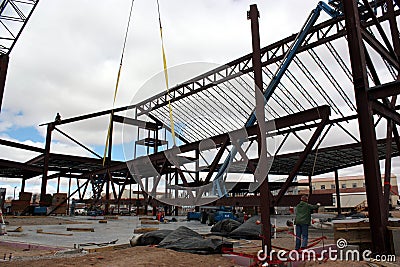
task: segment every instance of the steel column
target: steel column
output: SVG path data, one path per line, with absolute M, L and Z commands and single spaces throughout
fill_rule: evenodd
M 355 96 L 356 101 L 363 158 L 364 172 L 371 230 L 372 246 L 373 252 L 378 253 L 383 253 L 387 251 L 387 247 L 385 241 L 385 237 L 387 237 L 386 224 L 381 208 L 383 207 L 382 187 L 380 173 L 376 137 L 371 104 L 368 99 L 367 89 L 369 88 L 366 67 L 366 63 L 361 32 L 361 28 L 357 4 L 357 1 L 349 0 L 343 0 L 345 18 L 349 52 L 350 56 L 354 84 Z
M 6 79 L 7 73 L 8 68 L 9 56 L 8 54 L 3 54 L 1 55 L 0 56 L 0 113 L 1 111 L 2 103 L 4 92 Z
M 25 190 L 26 178 L 24 178 L 26 177 L 22 178 L 21 185 L 21 191 L 22 193 L 26 191 Z
M 48 168 L 50 155 L 50 148 L 52 135 L 52 131 L 53 131 L 55 126 L 54 123 L 49 123 L 47 126 L 46 142 L 45 145 L 44 158 L 43 173 L 41 187 L 40 203 L 43 203 L 45 200 L 47 185 Z
M 267 164 L 266 139 L 265 111 L 264 107 L 265 103 L 264 98 L 262 74 L 261 55 L 259 29 L 259 25 L 258 21 L 259 13 L 256 4 L 250 6 L 250 10 L 248 13 L 248 17 L 251 21 L 252 43 L 252 48 L 253 50 L 252 57 L 255 85 L 256 111 L 256 118 L 258 122 L 258 145 L 259 163 L 255 172 L 254 175 L 258 181 L 262 181 L 260 188 L 260 208 L 261 216 L 263 249 L 266 249 L 265 253 L 269 254 L 271 247 L 271 234 L 270 211 L 271 202 L 268 181 L 267 171 L 259 168 L 266 168 Z
M 105 175 L 106 183 L 106 197 L 105 210 L 105 214 L 109 214 L 110 198 L 110 191 L 111 175 L 109 170 L 108 168 Z M 113 124 L 113 117 L 110 121 L 110 126 L 108 140 L 108 152 L 106 160 L 106 164 L 107 168 L 110 166 L 112 152 L 112 148 Z M 113 192 L 115 192 L 115 190 L 113 187 Z M 101 194 L 101 191 L 98 193 Z
M 334 172 L 335 178 L 335 182 L 336 198 L 336 204 L 338 212 L 338 216 L 341 216 L 341 205 L 340 194 L 340 190 L 339 179 L 338 170 L 335 170 Z

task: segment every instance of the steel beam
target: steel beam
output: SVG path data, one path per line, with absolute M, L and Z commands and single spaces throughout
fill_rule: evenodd
M 54 123 L 51 123 L 47 125 L 47 130 L 45 147 L 43 163 L 43 172 L 41 184 L 41 190 L 40 201 L 42 204 L 45 200 L 45 198 L 47 187 L 47 180 L 49 164 L 50 152 L 50 147 L 51 143 L 52 133 L 55 127 Z
M 214 159 L 210 166 L 209 172 L 206 177 L 204 182 L 205 184 L 209 183 L 216 168 L 229 142 L 229 138 L 227 136 L 225 140 L 223 143 L 220 148 L 220 149 Z
M 340 188 L 339 179 L 338 170 L 336 170 L 334 171 L 335 179 L 335 183 L 336 199 L 336 204 L 338 212 L 338 216 L 341 216 L 341 205 L 340 192 Z
M 40 153 L 44 153 L 45 150 L 42 148 L 40 148 L 28 145 L 23 144 L 10 141 L 2 139 L 0 139 L 0 145 L 3 145 L 16 148 L 27 150 Z
M 271 125 L 274 124 L 276 130 L 287 128 L 295 125 L 313 121 L 320 119 L 322 117 L 329 116 L 330 112 L 330 106 L 321 106 L 319 107 L 313 108 L 305 111 L 285 116 L 285 117 L 278 118 L 272 122 L 267 120 L 266 124 L 267 128 L 272 129 Z M 105 173 L 108 169 L 111 171 L 116 171 L 124 169 L 129 165 L 133 164 L 133 162 L 141 159 L 139 158 L 122 163 L 118 163 L 111 165 L 107 168 L 106 167 L 93 171 L 86 172 L 82 176 L 92 175 Z M 198 149 L 201 141 L 196 141 L 191 143 L 185 144 L 179 147 L 180 152 L 183 153 L 191 151 Z M 216 145 L 221 144 L 225 141 L 227 137 L 232 136 L 233 132 L 230 132 L 207 138 L 213 141 Z M 148 155 L 150 162 L 161 161 L 165 160 L 165 155 L 166 151 L 162 151 L 154 154 Z M 258 129 L 258 125 L 254 125 L 246 128 L 247 136 L 252 137 L 257 135 Z
M 160 128 L 158 124 L 151 122 L 144 121 L 130 118 L 117 115 L 113 115 L 113 121 L 134 126 L 137 126 L 144 129 L 156 131 Z
M 292 182 L 294 178 L 297 174 L 300 168 L 311 151 L 313 146 L 314 146 L 327 123 L 329 118 L 330 112 L 329 113 L 321 114 L 321 118 L 320 116 L 321 121 L 319 125 L 310 139 L 306 146 L 304 150 L 300 155 L 284 184 L 274 200 L 275 203 L 278 203 L 286 192 Z
M 362 151 L 363 155 L 364 174 L 365 178 L 367 198 L 369 209 L 369 213 L 373 251 L 376 253 L 382 253 L 387 252 L 387 247 L 385 241 L 385 237 L 387 236 L 386 225 L 381 209 L 383 202 L 381 178 L 379 166 L 377 146 L 372 107 L 371 103 L 369 102 L 367 88 L 369 88 L 366 67 L 366 62 L 362 37 L 360 21 L 357 4 L 357 1 L 349 0 L 342 0 L 344 10 L 349 51 L 353 76 L 355 95 L 358 117 Z
M 381 99 L 400 94 L 400 81 L 395 81 L 393 82 L 392 82 L 381 85 L 376 86 L 368 89 L 368 95 L 370 100 L 374 100 Z
M 252 59 L 254 75 L 255 87 L 256 111 L 256 118 L 258 122 L 257 126 L 258 130 L 257 134 L 258 138 L 258 147 L 259 163 L 256 170 L 253 174 L 258 182 L 262 181 L 260 187 L 260 206 L 262 230 L 262 242 L 263 244 L 262 249 L 266 249 L 265 253 L 268 255 L 271 249 L 271 234 L 270 211 L 271 202 L 270 197 L 271 196 L 268 183 L 267 157 L 266 148 L 266 131 L 267 129 L 265 123 L 265 110 L 264 105 L 265 105 L 263 85 L 261 59 L 260 41 L 259 30 L 259 21 L 258 23 L 259 12 L 257 8 L 257 5 L 253 4 L 248 12 L 248 17 L 251 21 L 252 45 L 253 52 L 252 55 Z
M 378 53 L 388 62 L 395 68 L 399 71 L 399 63 L 397 60 L 382 44 L 370 33 L 364 29 L 361 29 L 361 33 L 364 40 Z
M 390 120 L 399 125 L 400 125 L 400 114 L 396 112 L 396 111 L 377 101 L 372 101 L 371 104 L 374 113 L 378 114 Z
M 0 56 L 0 110 L 1 112 L 2 103 L 4 92 L 6 79 L 7 73 L 8 68 L 9 56 L 8 54 L 3 54 L 1 55 Z

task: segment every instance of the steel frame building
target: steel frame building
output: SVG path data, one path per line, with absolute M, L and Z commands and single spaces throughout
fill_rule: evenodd
M 343 0 L 329 2 L 332 9 L 339 14 L 307 28 L 307 21 L 300 32 L 262 48 L 259 43 L 258 14 L 256 6 L 251 6 L 248 16 L 251 21 L 253 52 L 171 88 L 168 93 L 161 93 L 139 103 L 127 106 L 47 123 L 46 145 L 44 149 L 2 140 L 0 144 L 39 153 L 38 156 L 26 162 L 0 160 L 0 172 L 2 177 L 21 178 L 23 192 L 26 180 L 42 175 L 41 196 L 45 196 L 48 179 L 66 177 L 84 181 L 74 193 L 84 196 L 90 183 L 97 200 L 105 189 L 107 205 L 110 203 L 110 191 L 119 202 L 122 194 L 115 189 L 116 184 L 122 186 L 122 192 L 126 185 L 137 183 L 151 196 L 155 192 L 162 176 L 172 192 L 185 188 L 189 194 L 174 202 L 185 206 L 189 200 L 200 198 L 204 192 L 189 190 L 214 183 L 220 173 L 247 173 L 256 176 L 264 166 L 258 163 L 267 158 L 269 173 L 258 182 L 259 187 L 256 191 L 249 188 L 251 183 L 237 183 L 237 187 L 227 189 L 253 191 L 254 198 L 245 200 L 261 207 L 264 241 L 270 249 L 269 213 L 270 208 L 291 200 L 284 200 L 288 188 L 294 184 L 297 175 L 306 175 L 311 180 L 313 175 L 334 172 L 338 183 L 338 170 L 363 164 L 374 252 L 387 252 L 389 247 L 387 243 L 388 201 L 390 190 L 391 161 L 393 157 L 399 156 L 400 142 L 397 126 L 400 122 L 400 116 L 397 111 L 397 96 L 400 92 L 399 74 L 400 62 L 400 44 L 397 18 L 400 13 L 398 2 L 390 0 L 364 1 Z M 104 166 L 102 157 L 60 129 L 64 125 L 101 116 L 111 116 L 112 128 L 119 123 L 147 133 L 147 138 L 137 138 L 135 145 L 148 146 L 148 154 L 121 161 L 113 161 L 111 157 L 113 134 L 109 136 L 110 149 Z M 96 158 L 50 153 L 52 135 L 56 131 L 95 154 Z M 177 136 L 182 142 L 174 160 L 167 156 L 169 152 L 177 147 L 168 148 L 168 133 L 161 137 L 163 129 L 170 131 L 168 101 L 173 107 Z M 257 107 L 257 89 L 264 94 L 265 107 L 260 112 L 265 113 L 263 122 L 251 125 L 249 121 Z M 219 203 L 233 203 L 244 204 L 243 197 L 222 198 Z M 263 138 L 276 140 L 275 151 L 269 151 L 263 143 Z M 379 162 L 385 160 L 385 184 L 381 184 Z M 285 180 L 279 183 L 268 181 L 270 175 L 285 175 Z M 246 134 L 246 141 L 240 142 L 231 136 L 240 131 Z M 223 158 L 233 154 L 234 150 L 239 156 L 231 156 L 231 164 L 226 171 Z M 283 148 L 294 143 L 289 140 L 297 140 L 301 147 L 291 151 Z M 202 154 L 205 150 L 214 152 L 210 162 Z M 333 141 L 331 134 L 335 135 L 339 132 L 347 137 Z M 195 164 L 194 170 L 185 169 L 185 164 Z M 260 130 L 261 124 L 266 124 L 267 132 Z M 201 168 L 199 161 L 206 161 L 205 165 Z M 153 196 L 154 200 L 169 201 Z M 255 148 L 258 156 L 250 153 Z M 142 167 L 150 165 L 152 171 Z M 325 198 L 327 204 L 332 199 Z M 211 140 L 212 146 L 206 145 Z M 1 76 L 5 80 L 4 71 Z M 153 189 L 148 188 L 152 183 Z

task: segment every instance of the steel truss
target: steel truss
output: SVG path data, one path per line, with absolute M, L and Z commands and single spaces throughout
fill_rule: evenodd
M 240 203 L 261 205 L 264 234 L 270 232 L 267 213 L 270 207 L 287 203 L 296 199 L 287 199 L 286 192 L 292 186 L 297 175 L 311 176 L 334 171 L 336 177 L 338 169 L 363 164 L 365 176 L 374 252 L 388 252 L 386 224 L 387 220 L 391 158 L 400 155 L 400 141 L 397 126 L 400 122 L 397 104 L 397 96 L 400 92 L 399 73 L 400 44 L 396 18 L 400 13 L 391 0 L 373 2 L 374 6 L 365 0 L 357 6 L 358 1 L 344 0 L 330 2 L 343 15 L 326 21 L 312 27 L 297 50 L 291 64 L 265 106 L 266 124 L 275 123 L 275 131 L 265 133 L 267 138 L 282 137 L 276 152 L 266 151 L 268 157 L 274 156 L 270 174 L 287 175 L 286 181 L 280 183 L 264 182 L 249 198 L 223 198 L 217 203 L 228 203 L 234 200 Z M 254 79 L 259 89 L 267 88 L 296 40 L 298 33 L 259 50 L 259 59 L 255 58 L 257 51 L 257 40 L 253 45 L 254 52 L 237 59 L 170 89 L 168 95 L 161 93 L 137 104 L 47 123 L 46 147 L 42 149 L 0 140 L 0 144 L 37 152 L 39 156 L 25 163 L 0 160 L 0 169 L 3 175 L 22 178 L 23 182 L 42 173 L 42 188 L 41 195 L 45 196 L 47 180 L 62 177 L 81 179 L 85 181 L 76 191 L 83 198 L 90 182 L 97 201 L 106 186 L 106 204 L 110 204 L 110 190 L 117 201 L 121 201 L 121 190 L 118 194 L 114 184 L 124 187 L 139 182 L 142 189 L 149 193 L 150 179 L 156 186 L 161 179 L 142 169 L 143 156 L 121 162 L 111 161 L 111 148 L 104 168 L 101 157 L 92 151 L 96 158 L 79 157 L 50 153 L 52 133 L 56 130 L 88 151 L 91 150 L 61 130 L 62 125 L 106 115 L 113 113 L 112 122 L 138 127 L 150 133 L 141 143 L 152 147 L 154 152 L 145 156 L 156 170 L 168 181 L 169 191 L 184 186 L 188 187 L 202 185 L 214 181 L 215 174 L 223 167 L 221 160 L 230 150 L 237 149 L 240 155 L 234 157 L 229 173 L 244 169 L 246 173 L 255 174 L 260 157 L 250 158 L 248 152 L 256 145 L 260 156 L 262 149 L 258 125 L 244 127 L 249 138 L 245 145 L 232 143 L 228 135 L 242 128 L 255 108 Z M 208 114 L 203 119 L 181 128 L 177 136 L 185 143 L 178 147 L 183 154 L 191 152 L 194 156 L 177 157 L 179 162 L 170 162 L 165 153 L 173 149 L 157 150 L 163 144 L 157 133 L 163 129 L 170 129 L 164 123 L 168 114 L 166 107 L 168 97 L 174 109 L 177 121 L 183 124 L 198 112 Z M 322 146 L 335 126 L 353 142 Z M 321 47 L 325 49 L 348 84 L 344 85 L 325 61 L 319 55 Z M 206 139 L 214 142 L 213 159 L 206 161 L 199 146 Z M 284 147 L 292 136 L 300 142 L 303 148 L 295 152 L 285 152 Z M 376 127 L 383 118 L 387 120 L 386 139 L 377 140 Z M 338 40 L 345 41 L 350 61 L 340 55 L 342 51 L 334 46 Z M 184 169 L 185 164 L 197 162 L 202 158 L 208 163 L 202 167 L 197 164 L 195 170 Z M 385 185 L 381 184 L 379 159 L 385 159 Z M 352 132 L 347 125 L 357 119 L 359 127 L 358 133 Z M 216 126 L 208 120 L 214 113 L 221 118 Z M 114 114 L 127 110 L 134 111 L 132 117 Z M 315 75 L 308 67 L 313 63 L 322 75 Z M 249 192 L 249 185 L 239 184 L 236 187 Z M 376 55 L 385 67 L 385 72 L 381 71 Z M 148 197 L 148 203 L 156 203 L 160 199 Z M 382 24 L 388 24 L 389 32 L 383 29 Z M 188 197 L 196 198 L 198 194 L 191 192 Z M 249 159 L 244 166 L 242 160 L 245 156 Z M 258 30 L 253 30 L 253 38 L 258 34 Z M 135 166 L 133 173 L 127 166 Z M 108 143 L 112 144 L 112 134 Z M 56 171 L 51 176 L 48 171 Z M 388 80 L 387 74 L 393 78 Z M 328 81 L 322 82 L 322 77 Z M 307 137 L 301 136 L 305 132 Z

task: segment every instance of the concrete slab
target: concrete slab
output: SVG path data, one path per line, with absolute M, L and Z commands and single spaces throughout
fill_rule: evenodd
M 78 244 L 95 243 L 105 243 L 117 240 L 115 243 L 116 245 L 127 244 L 134 234 L 134 229 L 142 227 L 140 220 L 138 216 L 119 216 L 117 220 L 108 220 L 107 223 L 98 223 L 104 217 L 100 216 L 95 218 L 88 216 L 63 217 L 61 216 L 57 218 L 82 222 L 82 224 L 73 225 L 75 227 L 84 228 L 93 228 L 95 232 L 67 232 L 67 227 L 71 227 L 72 225 L 23 225 L 23 234 L 19 236 L 13 235 L 8 235 L 0 236 L 0 241 L 17 242 L 21 242 L 45 246 L 63 248 L 67 249 L 76 248 Z M 184 216 L 179 216 L 175 217 L 179 222 L 171 222 L 171 217 L 167 217 L 170 223 L 161 223 L 156 226 L 160 229 L 165 229 L 174 230 L 181 226 L 185 226 L 201 234 L 206 234 L 210 233 L 211 226 L 202 224 L 198 221 L 186 221 Z M 294 216 L 288 216 L 280 215 L 276 217 L 277 227 L 285 226 L 287 220 L 291 220 Z M 37 229 L 42 229 L 43 232 L 73 234 L 72 236 L 52 235 L 37 233 Z M 12 226 L 10 229 L 16 227 Z

